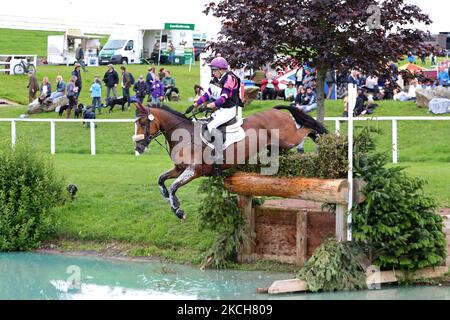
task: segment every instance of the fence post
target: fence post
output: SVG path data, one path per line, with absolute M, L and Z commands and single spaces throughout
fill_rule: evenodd
M 90 120 L 89 123 L 90 123 L 91 143 L 91 155 L 95 155 L 96 154 L 96 150 L 95 133 L 95 124 L 93 120 Z
M 16 143 L 16 123 L 13 119 L 11 122 L 11 137 L 12 147 L 15 147 Z
M 397 140 L 398 142 L 397 133 L 397 120 L 395 119 L 393 120 L 392 121 L 392 139 L 393 157 L 393 163 L 396 164 L 398 163 L 398 147 Z
M 339 120 L 335 120 L 335 132 L 336 134 L 340 134 L 340 122 Z
M 54 155 L 55 153 L 55 148 L 56 150 L 55 143 L 55 123 L 54 121 L 50 121 L 50 130 L 51 148 L 51 154 Z

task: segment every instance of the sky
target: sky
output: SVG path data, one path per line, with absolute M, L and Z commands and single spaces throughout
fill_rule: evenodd
M 210 16 L 208 17 L 202 13 L 205 4 L 214 0 L 133 0 L 126 6 L 124 1 L 121 6 L 118 1 L 106 0 L 20 0 L 20 8 L 28 8 L 19 12 L 21 16 L 41 17 L 71 19 L 76 18 L 87 21 L 106 21 L 127 24 L 150 24 L 161 19 L 165 22 L 196 23 L 196 29 L 216 33 L 220 30 L 220 21 L 216 18 Z M 450 8 L 450 0 L 406 0 L 405 1 L 419 6 L 425 12 L 429 14 L 434 23 L 427 29 L 433 33 L 445 31 L 450 32 L 450 22 L 449 18 Z M 5 15 L 17 15 L 19 7 L 12 1 L 7 1 L 2 4 L 0 16 Z

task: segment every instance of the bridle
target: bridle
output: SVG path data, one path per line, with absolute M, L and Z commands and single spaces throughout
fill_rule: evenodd
M 144 141 L 144 147 L 148 147 L 152 140 L 154 140 L 158 137 L 163 134 L 163 132 L 160 128 L 153 136 L 150 131 L 151 125 L 151 123 L 154 119 L 154 117 L 149 110 L 147 114 L 139 114 L 135 122 L 139 124 L 141 128 L 145 128 Z M 167 146 L 163 146 L 157 139 L 156 142 L 164 148 L 167 152 L 169 155 L 169 152 L 167 148 Z M 140 120 L 145 117 L 146 120 L 143 124 Z
M 154 116 L 150 113 L 150 109 L 147 109 L 147 113 L 142 113 L 137 115 L 137 118 L 135 122 L 139 124 L 141 128 L 145 128 L 145 132 L 144 139 L 138 140 L 139 141 L 144 140 L 144 146 L 146 147 L 154 140 L 162 147 L 163 147 L 170 156 L 170 153 L 167 147 L 167 140 L 165 146 L 160 143 L 156 138 L 163 134 L 165 132 L 161 128 L 153 135 L 150 134 L 151 123 L 154 119 Z M 205 112 L 205 109 L 200 108 L 198 112 L 194 113 L 186 119 L 190 120 L 193 118 L 197 119 L 196 116 L 197 114 Z M 173 125 L 165 131 L 175 128 L 185 120 L 183 120 Z M 146 119 L 143 124 L 140 120 L 144 118 Z

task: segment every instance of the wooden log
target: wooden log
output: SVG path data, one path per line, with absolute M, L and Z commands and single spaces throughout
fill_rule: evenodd
M 306 282 L 298 279 L 291 279 L 287 280 L 281 280 L 273 282 L 273 284 L 269 287 L 268 292 L 270 294 L 279 294 L 283 293 L 300 292 L 307 291 L 308 289 Z
M 268 292 L 270 294 L 277 294 L 284 293 L 301 292 L 308 291 L 308 287 L 305 281 L 297 279 L 291 279 L 285 280 L 274 281 L 272 285 L 269 287 Z M 379 277 L 373 277 L 372 275 L 368 278 L 367 282 L 372 285 L 375 284 L 390 283 L 397 282 L 399 277 L 402 276 L 402 272 L 398 271 L 381 271 Z M 437 267 L 435 268 L 429 268 L 418 270 L 412 279 L 436 278 L 445 274 L 449 270 L 448 267 Z
M 225 187 L 231 192 L 249 196 L 253 195 L 258 196 L 275 196 L 295 199 L 310 200 L 318 202 L 324 202 L 340 204 L 346 204 L 348 201 L 348 184 L 346 179 L 328 179 L 306 178 L 283 178 L 270 176 L 266 176 L 250 173 L 239 172 L 230 177 L 225 180 Z M 359 195 L 354 200 L 359 203 L 365 200 L 364 198 Z M 362 183 L 355 183 L 357 190 Z

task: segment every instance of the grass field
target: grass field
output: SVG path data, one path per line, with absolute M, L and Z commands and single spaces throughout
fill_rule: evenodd
M 47 37 L 50 35 L 64 35 L 64 32 L 54 31 L 29 30 L 7 29 L 0 29 L 0 54 L 4 55 L 13 54 L 37 55 L 39 57 L 47 57 Z M 108 37 L 103 35 L 99 42 L 103 45 L 106 43 Z

